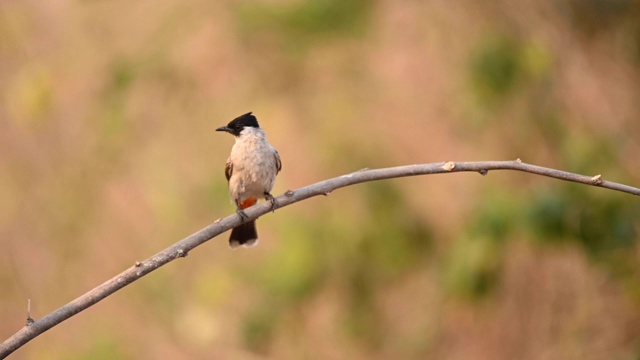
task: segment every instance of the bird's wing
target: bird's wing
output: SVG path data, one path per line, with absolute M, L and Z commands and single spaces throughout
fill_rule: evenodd
M 280 157 L 278 151 L 274 149 L 274 153 L 276 164 L 276 174 L 277 174 L 281 171 L 282 165 Z
M 227 180 L 228 181 L 229 181 L 231 176 L 232 176 L 233 170 L 233 165 L 231 161 L 227 161 L 226 165 L 225 166 L 225 176 Z

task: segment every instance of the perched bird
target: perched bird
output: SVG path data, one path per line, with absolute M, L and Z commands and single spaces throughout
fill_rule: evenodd
M 225 167 L 225 174 L 228 181 L 230 196 L 237 208 L 237 213 L 243 220 L 247 218 L 244 209 L 256 204 L 259 198 L 263 198 L 272 202 L 272 209 L 276 206 L 275 198 L 270 194 L 275 182 L 276 177 L 281 169 L 281 161 L 278 152 L 267 140 L 265 132 L 260 127 L 256 117 L 249 112 L 234 119 L 225 126 L 219 127 L 215 131 L 223 131 L 234 135 L 235 141 Z M 257 244 L 258 238 L 254 220 L 244 222 L 232 230 L 229 240 L 229 247 L 234 248 L 239 246 L 250 247 Z

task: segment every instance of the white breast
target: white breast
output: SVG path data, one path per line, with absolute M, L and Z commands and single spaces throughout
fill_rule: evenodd
M 240 136 L 236 137 L 236 142 L 232 148 L 229 160 L 233 165 L 233 170 L 229 183 L 230 195 L 233 200 L 237 200 L 241 202 L 248 198 L 264 198 L 264 193 L 272 190 L 277 173 L 277 167 L 275 153 L 275 149 L 269 144 L 263 131 L 259 128 L 246 128 L 242 131 Z

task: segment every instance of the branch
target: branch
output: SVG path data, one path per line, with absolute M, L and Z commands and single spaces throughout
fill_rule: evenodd
M 276 198 L 277 202 L 276 209 L 319 195 L 327 195 L 336 189 L 364 182 L 386 179 L 422 175 L 459 172 L 477 172 L 485 176 L 490 170 L 515 170 L 618 191 L 640 196 L 640 189 L 617 183 L 603 180 L 600 175 L 588 176 L 522 163 L 519 159 L 515 161 L 500 161 L 421 164 L 379 169 L 364 169 L 356 172 L 320 182 L 292 191 L 288 191 Z M 222 219 L 183 239 L 162 251 L 143 261 L 137 262 L 131 267 L 58 309 L 38 320 L 29 319 L 26 325 L 0 345 L 0 359 L 4 358 L 40 334 L 93 305 L 145 275 L 178 258 L 186 256 L 191 250 L 241 223 L 240 217 L 234 214 Z M 265 202 L 245 210 L 249 220 L 258 218 L 271 210 L 271 203 Z

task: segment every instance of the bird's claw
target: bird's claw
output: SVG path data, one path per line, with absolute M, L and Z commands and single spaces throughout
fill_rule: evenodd
M 243 209 L 238 208 L 237 211 L 237 213 L 241 219 L 243 224 L 248 217 L 248 216 L 244 211 Z
M 273 195 L 268 192 L 264 192 L 265 200 L 269 201 L 271 204 L 271 211 L 274 212 L 278 205 L 277 201 Z

